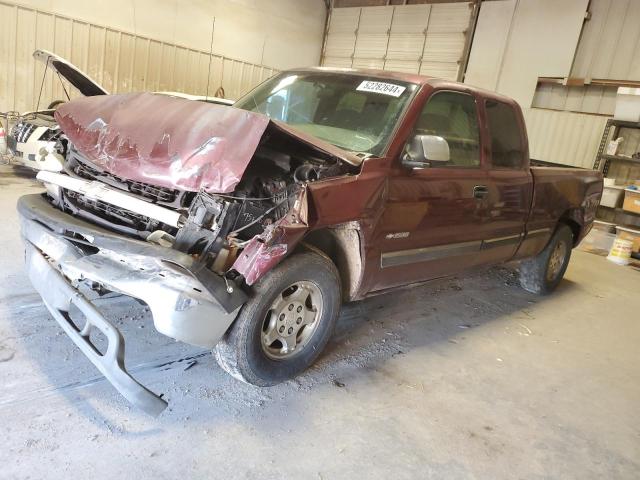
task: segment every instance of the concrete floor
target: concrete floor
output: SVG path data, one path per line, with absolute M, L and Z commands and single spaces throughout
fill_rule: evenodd
M 145 308 L 122 297 L 99 300 L 110 318 L 121 326 L 128 341 L 127 365 L 143 383 L 168 397 L 171 407 L 155 420 L 131 409 L 75 347 L 48 314 L 23 274 L 23 257 L 14 205 L 19 194 L 40 190 L 27 174 L 17 178 L 9 167 L 0 167 L 0 206 L 4 230 L 0 256 L 0 479 L 202 478 L 389 479 L 428 478 L 445 479 L 640 479 L 640 273 L 576 250 L 565 279 L 555 294 L 542 299 L 521 290 L 513 273 L 503 268 L 346 305 L 332 342 L 318 364 L 296 380 L 266 390 L 240 384 L 223 373 L 206 351 L 174 342 L 155 332 Z

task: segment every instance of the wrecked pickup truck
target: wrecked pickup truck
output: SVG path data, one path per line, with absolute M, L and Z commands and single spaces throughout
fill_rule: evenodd
M 167 403 L 135 381 L 125 370 L 123 337 L 82 291 L 119 292 L 148 304 L 157 331 L 174 339 L 212 349 L 219 364 L 234 377 L 257 386 L 270 386 L 291 378 L 314 362 L 329 340 L 342 302 L 356 300 L 411 284 L 509 261 L 519 261 L 522 287 L 537 293 L 550 293 L 562 279 L 572 250 L 589 231 L 602 191 L 602 176 L 596 171 L 556 168 L 530 168 L 524 121 L 519 106 L 508 98 L 457 83 L 415 75 L 377 71 L 305 69 L 281 73 L 256 88 L 230 108 L 141 93 L 82 98 L 58 107 L 55 116 L 69 143 L 63 173 L 39 172 L 46 193 L 22 196 L 18 203 L 30 277 L 51 313 L 80 348 L 124 396 L 151 414 L 158 414 Z M 108 338 L 108 348 L 101 353 L 90 339 L 96 328 Z M 70 314 L 72 304 L 82 315 L 82 321 Z

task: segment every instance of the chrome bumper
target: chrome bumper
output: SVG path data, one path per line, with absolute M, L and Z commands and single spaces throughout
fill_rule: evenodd
M 167 406 L 167 402 L 136 381 L 126 370 L 124 362 L 124 338 L 117 328 L 103 317 L 93 304 L 68 282 L 34 246 L 27 242 L 26 247 L 26 257 L 30 280 L 42 298 L 45 305 L 66 333 L 97 368 L 127 400 L 145 412 L 153 416 L 159 415 Z M 61 309 L 56 303 L 62 297 L 67 305 L 74 304 L 84 316 L 86 321 L 82 329 L 78 329 L 68 316 L 68 310 Z M 106 337 L 109 343 L 106 351 L 103 355 L 91 344 L 90 335 L 92 328 L 98 328 Z
M 97 282 L 105 288 L 142 300 L 149 306 L 156 329 L 161 333 L 187 343 L 210 348 L 216 344 L 234 320 L 240 307 L 246 298 L 239 288 L 228 294 L 223 280 L 211 273 L 193 265 L 192 257 L 172 249 L 126 238 L 66 214 L 54 208 L 40 195 L 28 195 L 20 198 L 18 205 L 21 221 L 22 235 L 25 241 L 27 267 L 31 281 L 51 313 L 69 336 L 123 396 L 149 414 L 158 415 L 166 406 L 166 402 L 135 381 L 126 371 L 124 363 L 124 340 L 121 334 L 76 287 L 83 282 Z M 106 354 L 102 356 L 90 341 L 89 334 L 94 327 L 102 331 L 109 341 Z M 67 315 L 73 303 L 86 318 L 86 324 L 78 329 Z

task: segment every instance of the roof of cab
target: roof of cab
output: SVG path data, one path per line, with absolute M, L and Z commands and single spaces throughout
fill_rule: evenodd
M 323 67 L 307 67 L 288 70 L 291 72 L 321 72 L 361 76 L 363 75 L 380 79 L 394 80 L 417 84 L 421 86 L 427 84 L 435 87 L 462 86 L 469 91 L 473 91 L 485 97 L 497 99 L 511 103 L 516 103 L 513 99 L 509 97 L 496 92 L 476 87 L 472 85 L 436 77 L 417 74 L 374 69 L 339 68 Z
M 422 75 L 384 70 L 376 69 L 335 68 L 327 67 L 306 67 L 304 68 L 298 68 L 289 70 L 292 72 L 320 72 L 362 76 L 363 75 L 384 79 L 391 79 L 423 85 L 436 78 Z

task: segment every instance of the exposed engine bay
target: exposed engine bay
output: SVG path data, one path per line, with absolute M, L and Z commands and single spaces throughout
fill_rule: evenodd
M 45 183 L 50 201 L 64 211 L 124 235 L 169 247 L 194 256 L 206 268 L 222 275 L 228 273 L 230 279 L 238 275 L 230 269 L 238 255 L 251 240 L 271 228 L 291 210 L 306 184 L 326 178 L 357 172 L 357 168 L 310 146 L 296 141 L 276 130 L 265 134 L 235 190 L 228 194 L 207 193 L 203 190 L 195 192 L 152 185 L 119 177 L 94 164 L 70 144 L 64 166 L 65 173 L 71 178 L 90 182 L 94 185 L 120 191 L 143 201 L 151 207 L 160 207 L 176 214 L 176 222 L 161 221 L 155 213 L 147 215 L 143 208 L 118 205 L 101 195 L 83 188 Z

